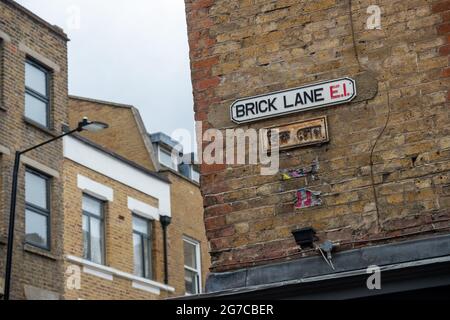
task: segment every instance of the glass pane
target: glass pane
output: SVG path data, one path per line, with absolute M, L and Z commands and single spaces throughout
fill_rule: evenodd
M 186 294 L 197 294 L 198 292 L 198 278 L 196 273 L 185 269 L 185 286 Z
M 145 273 L 144 277 L 150 279 L 152 279 L 152 264 L 151 247 L 151 243 L 147 238 L 144 242 L 144 246 L 145 266 Z
M 192 180 L 196 182 L 200 182 L 200 175 L 197 171 L 193 170 L 192 171 Z
M 83 233 L 83 255 L 84 259 L 88 259 L 89 257 L 89 219 L 87 216 L 83 215 L 82 223 Z
M 36 213 L 30 210 L 26 210 L 26 222 L 25 220 L 26 228 L 26 241 L 33 244 L 43 247 L 48 247 L 47 238 L 47 217 Z
M 91 261 L 95 263 L 102 264 L 103 262 L 103 235 L 102 224 L 100 220 L 94 218 L 90 218 L 90 236 L 91 244 L 90 242 L 91 248 L 90 246 L 91 252 Z
M 145 219 L 139 217 L 133 216 L 133 230 L 144 234 L 148 236 L 149 234 L 149 221 Z
M 89 197 L 85 196 L 83 196 L 82 205 L 82 210 L 90 213 L 91 214 L 95 215 L 100 217 L 102 212 L 102 201 Z
M 186 241 L 184 241 L 184 258 L 185 262 L 184 263 L 185 265 L 194 269 L 197 269 L 196 249 L 196 246 Z
M 26 86 L 43 95 L 43 96 L 47 96 L 47 80 L 46 73 L 41 70 L 33 65 L 29 63 L 26 63 L 25 74 L 25 82 Z
M 160 149 L 160 162 L 165 166 L 171 168 L 175 170 L 177 169 L 177 166 L 175 165 L 175 161 L 173 161 L 171 153 L 163 149 Z
M 144 277 L 144 271 L 143 273 L 144 267 L 142 263 L 143 261 L 142 252 L 142 238 L 140 235 L 134 234 L 133 235 L 134 256 L 134 273 L 135 275 L 140 277 Z
M 26 172 L 25 179 L 25 194 L 26 202 L 34 205 L 44 209 L 48 209 L 47 198 L 47 180 L 37 175 L 30 172 Z
M 29 94 L 25 94 L 25 116 L 30 119 L 46 127 L 47 125 L 47 104 Z

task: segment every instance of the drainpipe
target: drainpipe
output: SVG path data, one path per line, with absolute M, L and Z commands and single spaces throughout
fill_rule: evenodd
M 160 221 L 163 231 L 163 236 L 164 256 L 164 282 L 167 286 L 169 281 L 168 268 L 168 257 L 167 236 L 167 229 L 171 222 L 171 217 L 162 215 L 161 217 L 160 215 Z

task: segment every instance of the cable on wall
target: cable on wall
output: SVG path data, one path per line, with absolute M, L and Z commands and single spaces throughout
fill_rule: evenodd
M 371 149 L 370 156 L 370 169 L 371 183 L 376 213 L 376 222 L 377 232 L 383 231 L 383 226 L 380 221 L 380 212 L 379 208 L 378 197 L 375 184 L 374 172 L 373 168 L 374 164 L 373 158 L 375 149 L 379 141 L 384 134 L 389 124 L 391 115 L 391 110 L 390 97 L 389 93 L 390 89 L 389 84 L 387 84 L 386 92 L 387 98 L 387 103 L 388 111 L 385 123 L 382 129 L 376 139 Z M 363 67 L 360 60 L 356 42 L 356 36 L 353 19 L 352 0 L 348 0 L 349 17 L 353 43 L 355 58 L 358 64 L 360 71 L 369 71 Z M 392 47 L 391 49 L 391 56 L 392 54 Z

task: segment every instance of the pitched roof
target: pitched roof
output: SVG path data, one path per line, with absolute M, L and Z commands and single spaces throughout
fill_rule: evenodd
M 130 109 L 135 120 L 137 128 L 141 136 L 146 149 L 154 166 L 156 171 L 160 171 L 160 165 L 153 147 L 152 142 L 148 134 L 141 116 L 138 109 L 132 105 L 114 102 L 95 99 L 77 96 L 69 95 L 69 99 L 84 101 L 101 104 L 107 106 L 118 108 L 123 108 Z

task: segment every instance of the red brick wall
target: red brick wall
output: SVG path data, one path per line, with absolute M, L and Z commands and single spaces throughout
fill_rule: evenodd
M 339 250 L 386 241 L 396 241 L 415 236 L 424 236 L 437 231 L 448 232 L 449 206 L 448 185 L 450 181 L 450 141 L 448 137 L 449 42 L 449 1 L 436 0 L 392 1 L 377 1 L 382 11 L 382 30 L 366 30 L 365 25 L 368 17 L 367 8 L 372 1 L 352 1 L 352 13 L 359 64 L 356 60 L 347 1 L 331 0 L 305 1 L 213 1 L 185 0 L 186 5 L 196 120 L 201 121 L 204 129 L 213 128 L 223 129 L 237 127 L 229 118 L 229 107 L 236 99 L 346 76 L 355 76 L 366 69 L 378 80 L 378 93 L 373 99 L 291 115 L 241 126 L 245 128 L 263 128 L 327 115 L 331 141 L 323 146 L 298 149 L 280 155 L 281 169 L 292 169 L 308 166 L 316 157 L 320 163 L 319 180 L 281 181 L 279 176 L 259 176 L 259 166 L 202 165 L 202 190 L 205 208 L 205 223 L 212 252 L 212 271 L 221 271 L 294 258 L 315 252 L 299 251 L 290 233 L 294 228 L 310 226 L 315 228 L 321 241 L 328 239 L 342 244 Z M 323 206 L 294 210 L 295 191 L 306 186 L 322 193 Z M 378 202 L 376 207 L 370 172 L 372 161 Z M 376 147 L 371 158 L 371 150 L 376 141 Z

